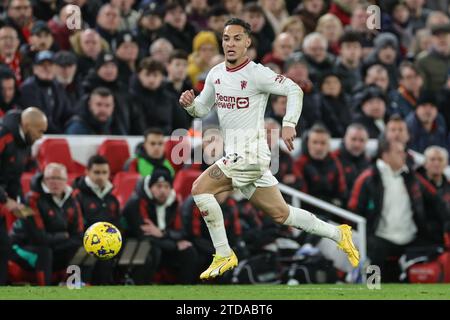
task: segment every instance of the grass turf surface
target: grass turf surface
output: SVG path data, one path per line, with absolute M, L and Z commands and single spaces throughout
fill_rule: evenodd
M 66 300 L 79 299 L 87 300 L 114 299 L 122 300 L 129 299 L 186 300 L 212 300 L 216 299 L 231 300 L 278 300 L 333 299 L 343 299 L 348 300 L 365 299 L 394 299 L 398 300 L 411 299 L 445 299 L 450 300 L 450 284 L 414 285 L 382 284 L 380 290 L 369 290 L 366 286 L 360 285 L 300 285 L 296 286 L 278 285 L 208 285 L 186 286 L 177 285 L 171 286 L 156 285 L 152 286 L 141 286 L 87 287 L 77 290 L 70 290 L 64 287 L 0 287 L 0 300 L 13 299 L 62 299 Z

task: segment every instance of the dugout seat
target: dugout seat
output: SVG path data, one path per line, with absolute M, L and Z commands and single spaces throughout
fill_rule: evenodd
M 137 183 L 140 177 L 140 173 L 130 172 L 118 172 L 115 176 L 113 182 L 114 188 L 113 193 L 117 198 L 120 204 L 120 207 L 123 208 L 134 190 Z
M 201 175 L 202 171 L 194 169 L 184 169 L 179 171 L 176 175 L 174 180 L 173 187 L 178 195 L 181 196 L 182 200 L 184 200 L 190 195 L 192 187 L 193 182 Z
M 108 160 L 110 167 L 112 180 L 116 174 L 121 171 L 125 163 L 130 157 L 129 147 L 126 140 L 118 139 L 108 139 L 103 141 L 103 143 L 99 146 L 98 150 L 98 154 L 103 156 Z
M 72 173 L 80 175 L 84 174 L 85 167 L 77 162 L 73 160 L 71 155 L 69 145 L 66 139 L 60 138 L 50 138 L 44 140 L 40 146 L 38 151 L 37 158 L 39 166 L 40 171 L 43 171 L 46 165 L 52 162 L 60 163 L 66 166 L 68 173 Z

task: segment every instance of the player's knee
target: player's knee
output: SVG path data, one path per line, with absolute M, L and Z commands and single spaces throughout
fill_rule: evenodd
M 286 220 L 288 217 L 289 213 L 289 209 L 287 205 L 283 205 L 279 206 L 275 206 L 269 210 L 269 214 L 275 222 L 279 224 L 283 224 Z
M 193 183 L 191 190 L 191 194 L 194 195 L 198 195 L 204 193 L 204 191 L 202 187 L 200 181 L 199 183 L 199 179 L 196 179 Z

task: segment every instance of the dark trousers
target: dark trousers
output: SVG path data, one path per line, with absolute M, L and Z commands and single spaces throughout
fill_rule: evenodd
M 401 271 L 397 260 L 403 255 L 408 248 L 426 245 L 429 244 L 421 240 L 416 239 L 405 245 L 397 245 L 385 239 L 375 236 L 368 236 L 368 255 L 372 265 L 376 265 L 380 267 L 381 275 L 381 282 L 399 282 L 399 278 Z
M 114 268 L 115 264 L 115 259 L 109 260 L 98 260 L 93 267 L 89 267 L 83 266 L 82 269 L 82 277 L 84 282 L 95 285 L 110 285 L 114 284 L 113 275 Z
M 47 246 L 30 246 L 32 245 L 25 246 L 13 245 L 12 250 L 11 259 L 24 269 L 24 270 L 36 272 L 37 282 L 40 285 L 52 285 L 52 272 L 64 270 L 68 267 L 70 261 L 76 252 L 77 248 L 70 247 L 63 250 L 53 250 Z
M 156 272 L 162 268 L 166 267 L 171 270 L 175 271 L 177 283 L 188 284 L 194 283 L 198 275 L 198 257 L 196 249 L 194 247 L 190 247 L 184 250 L 180 251 L 179 250 L 171 251 L 164 250 L 156 244 L 152 243 L 152 245 L 145 264 L 142 266 L 137 266 L 133 268 L 132 277 L 135 283 L 135 284 L 142 285 L 151 283 Z
M 6 222 L 4 217 L 0 217 L 0 285 L 5 285 L 7 281 L 8 275 L 8 261 L 10 254 L 10 243 L 8 235 L 6 228 Z

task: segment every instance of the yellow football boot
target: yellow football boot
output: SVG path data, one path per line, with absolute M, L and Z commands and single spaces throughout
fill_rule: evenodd
M 215 277 L 223 275 L 226 271 L 234 269 L 238 265 L 238 261 L 237 257 L 233 251 L 231 255 L 227 257 L 222 257 L 217 254 L 213 255 L 213 260 L 210 266 L 200 276 L 200 280 L 207 280 L 215 278 Z
M 359 253 L 354 244 L 352 238 L 352 234 L 351 227 L 348 225 L 344 224 L 337 227 L 340 229 L 341 233 L 341 240 L 338 244 L 338 248 L 345 252 L 347 255 L 349 261 L 354 268 L 358 267 L 360 257 Z

